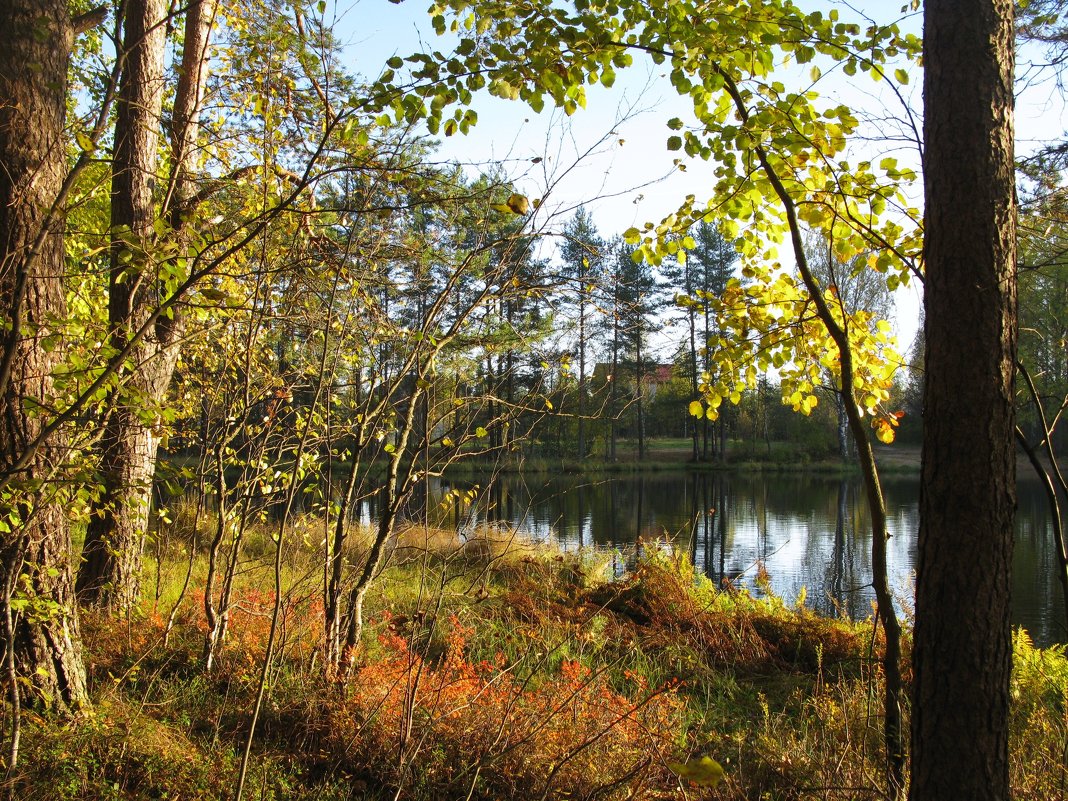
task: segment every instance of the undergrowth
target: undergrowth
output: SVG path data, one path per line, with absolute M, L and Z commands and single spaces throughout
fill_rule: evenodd
M 246 799 L 764 799 L 882 797 L 880 641 L 872 624 L 822 619 L 800 607 L 717 588 L 668 548 L 649 547 L 633 572 L 616 580 L 605 557 L 594 552 L 569 553 L 486 540 L 467 547 L 446 547 L 444 535 L 430 551 L 409 536 L 373 592 L 369 625 L 351 679 L 342 686 L 323 673 L 320 645 L 323 613 L 313 566 L 298 550 L 290 555 L 278 648 L 255 741 Z M 249 564 L 242 572 L 228 639 L 211 674 L 201 663 L 204 629 L 198 596 L 188 596 L 167 633 L 173 588 L 157 586 L 140 611 L 125 621 L 83 616 L 94 705 L 71 723 L 24 711 L 20 763 L 4 779 L 10 797 L 47 800 L 230 798 L 257 688 L 274 597 L 263 565 Z M 1013 797 L 1036 800 L 1065 796 L 1068 666 L 1063 648 L 1036 649 L 1022 631 L 1015 639 L 1012 726 Z M 677 778 L 667 764 L 707 755 L 723 764 L 726 776 L 717 788 L 695 786 Z M 157 574 L 177 582 L 177 551 Z

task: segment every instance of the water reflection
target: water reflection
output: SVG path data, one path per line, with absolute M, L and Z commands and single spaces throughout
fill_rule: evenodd
M 483 524 L 503 523 L 568 549 L 593 545 L 630 551 L 638 539 L 668 538 L 677 548 L 687 548 L 695 564 L 719 584 L 729 583 L 760 592 L 755 582 L 760 564 L 768 573 L 773 591 L 792 603 L 805 587 L 807 605 L 823 614 L 864 618 L 872 614 L 871 551 L 867 512 L 859 479 L 806 475 L 745 475 L 661 472 L 596 479 L 563 475 L 504 475 L 493 481 L 439 481 L 429 486 L 417 512 L 464 532 Z M 1023 625 L 1039 643 L 1067 641 L 1049 521 L 1040 487 L 1028 481 L 1021 482 L 1014 570 L 1014 625 Z M 892 476 L 884 481 L 889 529 L 888 558 L 892 584 L 904 614 L 911 613 L 918 524 L 918 478 Z M 468 490 L 479 485 L 478 502 L 469 507 L 440 501 L 450 489 Z M 372 518 L 375 510 L 364 508 L 360 516 Z

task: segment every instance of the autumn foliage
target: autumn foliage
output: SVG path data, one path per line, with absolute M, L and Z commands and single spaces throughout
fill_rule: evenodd
M 826 620 L 778 599 L 713 585 L 670 548 L 650 543 L 619 579 L 599 568 L 597 555 L 527 552 L 491 565 L 444 563 L 398 566 L 385 573 L 351 677 L 341 684 L 322 668 L 322 604 L 297 581 L 282 597 L 280 630 L 249 783 L 261 798 L 375 801 L 379 799 L 702 799 L 801 798 L 813 787 L 872 789 L 881 754 L 881 730 L 871 702 L 880 689 L 879 640 L 871 625 Z M 225 797 L 232 785 L 265 650 L 275 593 L 263 590 L 254 570 L 235 592 L 227 636 L 212 672 L 203 671 L 201 597 L 187 598 L 168 636 L 165 604 L 147 605 L 129 622 L 91 614 L 84 619 L 96 713 L 64 727 L 36 717 L 24 728 L 22 769 L 9 780 L 16 796 L 47 801 Z M 1065 658 L 1057 649 L 1041 652 L 1020 641 L 1014 713 L 1013 773 L 1015 797 L 1039 801 L 1065 778 L 1055 755 L 1065 737 Z M 679 777 L 668 765 L 695 764 L 709 756 L 723 767 L 723 779 L 713 788 Z M 430 568 L 457 579 L 435 597 L 419 593 L 419 573 Z
M 412 785 L 425 797 L 461 797 L 500 798 L 634 797 L 635 793 L 652 798 L 671 792 L 676 784 L 657 756 L 671 751 L 679 730 L 681 703 L 673 686 L 654 688 L 635 676 L 628 693 L 612 688 L 606 670 L 594 671 L 575 660 L 564 660 L 557 671 L 539 677 L 499 654 L 496 660 L 471 661 L 464 655 L 474 629 L 453 617 L 449 620 L 444 653 L 434 665 L 412 650 L 410 640 L 387 629 L 379 635 L 375 658 L 356 671 L 347 704 L 340 706 L 335 722 L 338 741 L 356 743 L 345 756 L 351 765 L 376 765 L 376 779 L 395 786 Z

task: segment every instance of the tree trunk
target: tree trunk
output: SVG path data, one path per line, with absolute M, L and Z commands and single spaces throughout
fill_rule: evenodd
M 71 545 L 61 483 L 55 481 L 65 456 L 65 442 L 55 434 L 38 443 L 46 419 L 39 406 L 52 400 L 52 375 L 60 350 L 43 348 L 44 337 L 54 335 L 54 321 L 66 317 L 62 281 L 64 258 L 62 224 L 52 209 L 62 189 L 65 167 L 64 121 L 67 65 L 73 31 L 64 0 L 10 0 L 0 5 L 0 309 L 7 327 L 0 379 L 0 467 L 9 483 L 0 506 L 0 518 L 8 530 L 0 536 L 0 585 L 14 588 L 20 602 L 29 602 L 29 609 L 12 607 L 10 596 L 0 599 L 3 616 L 13 618 L 15 666 L 32 702 L 69 710 L 89 703 L 69 558 Z M 24 467 L 13 477 L 13 464 L 30 454 Z
M 342 608 L 342 595 L 345 561 L 345 547 L 348 523 L 359 475 L 362 438 L 362 431 L 360 438 L 353 450 L 349 472 L 339 502 L 332 540 L 327 551 L 327 575 L 324 594 L 324 620 L 325 658 L 331 670 L 337 672 L 341 658 Z
M 924 167 L 926 200 L 925 364 L 924 421 L 914 656 L 911 799 L 1007 799 L 1009 795 L 1008 743 L 1009 681 L 1011 664 L 1010 579 L 1015 501 L 1014 400 L 1013 376 L 1016 342 L 1015 211 L 1013 141 L 1013 4 L 1008 0 L 929 0 L 925 5 Z
M 645 423 L 644 406 L 645 384 L 646 375 L 641 344 L 641 337 L 640 332 L 638 336 L 636 359 L 637 387 L 636 399 L 637 403 L 636 407 L 638 442 L 638 461 L 644 461 L 646 445 L 645 440 Z
M 708 350 L 711 333 L 710 306 L 707 300 L 704 300 L 704 321 L 703 344 L 704 351 L 703 364 L 703 369 L 705 373 L 711 372 L 711 355 Z M 715 450 L 714 435 L 711 430 L 712 423 L 706 414 L 701 420 L 702 432 L 702 460 L 709 461 Z
M 849 462 L 852 458 L 849 426 L 849 422 L 844 403 L 840 394 L 836 394 L 835 397 L 839 457 L 844 462 Z
M 729 409 L 722 409 L 718 423 L 720 439 L 719 450 L 719 460 L 722 465 L 726 465 L 728 461 L 728 455 L 727 450 L 729 430 L 728 427 L 728 418 Z
M 872 543 L 872 585 L 876 598 L 876 611 L 884 632 L 884 653 L 882 661 L 885 682 L 883 712 L 889 797 L 896 799 L 904 796 L 906 758 L 901 710 L 904 694 L 900 665 L 901 653 L 901 627 L 897 617 L 888 576 L 886 507 L 876 463 L 868 434 L 869 430 L 861 416 L 853 392 L 851 354 L 840 346 L 843 376 L 843 393 L 850 393 L 842 402 L 856 443 L 858 462 L 861 470 L 871 521 Z
M 163 97 L 166 5 L 160 0 L 130 0 L 124 16 L 124 59 L 117 111 L 112 187 L 112 263 L 109 292 L 109 321 L 113 345 L 120 350 L 130 335 L 144 323 L 158 299 L 158 265 L 152 261 L 160 121 Z M 162 401 L 171 382 L 178 355 L 179 325 L 175 319 L 164 317 L 135 350 L 132 369 L 125 386 L 114 393 L 115 407 L 107 421 L 101 441 L 101 468 L 105 491 L 88 527 L 76 588 L 81 601 L 122 612 L 138 602 L 143 545 L 147 530 L 159 438 L 154 425 L 146 420 L 144 405 Z M 172 124 L 172 235 L 180 245 L 194 190 L 192 174 L 208 37 L 215 3 L 205 0 L 192 4 L 187 12 L 186 35 Z
M 698 350 L 696 346 L 696 312 L 692 306 L 687 306 L 687 314 L 689 341 L 689 367 L 691 387 L 691 401 L 701 400 L 700 385 L 700 377 L 698 367 Z M 690 416 L 689 421 L 692 440 L 692 461 L 697 462 L 700 457 L 698 423 L 697 418 Z M 686 277 L 686 295 L 692 297 L 693 291 L 689 261 L 685 263 Z
M 77 596 L 84 603 L 123 612 L 135 605 L 138 599 L 145 531 L 147 527 L 158 439 L 152 429 L 138 422 L 134 409 L 121 405 L 112 412 L 101 440 L 101 471 L 104 483 L 102 498 L 88 525 L 77 580 Z
M 398 434 L 397 446 L 390 458 L 386 476 L 380 491 L 381 501 L 375 536 L 358 576 L 350 591 L 344 626 L 346 631 L 345 641 L 341 651 L 341 661 L 338 677 L 344 683 L 351 678 L 358 649 L 362 639 L 364 620 L 364 603 L 367 593 L 382 567 L 386 554 L 388 542 L 393 535 L 398 513 L 405 502 L 411 489 L 411 462 L 402 468 L 402 461 L 406 459 L 407 445 L 413 429 L 413 415 L 411 410 L 418 401 L 422 390 L 417 386 L 409 403 L 409 410 Z M 499 487 L 499 482 L 494 482 L 494 487 Z M 420 372 L 419 379 L 424 377 Z
M 586 458 L 586 416 L 587 412 L 586 395 L 587 390 L 586 383 L 586 316 L 585 287 L 580 285 L 579 326 L 578 348 L 579 352 L 578 404 L 577 456 L 580 461 Z
M 620 369 L 619 354 L 620 344 L 618 312 L 614 318 L 611 365 L 611 371 L 609 395 L 609 413 L 610 426 L 608 450 L 608 461 L 616 462 L 617 454 L 618 420 L 619 416 L 618 403 L 618 388 L 620 377 L 619 373 Z
M 182 59 L 176 89 L 171 128 L 172 168 L 173 182 L 172 186 L 173 200 L 168 204 L 171 212 L 171 227 L 178 232 L 186 225 L 196 191 L 194 176 L 197 143 L 200 131 L 200 114 L 204 89 L 207 78 L 207 51 L 218 0 L 191 0 L 186 13 Z

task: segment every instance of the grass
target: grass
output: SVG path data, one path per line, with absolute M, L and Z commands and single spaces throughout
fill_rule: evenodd
M 635 571 L 614 579 L 609 555 L 592 551 L 565 554 L 491 530 L 464 544 L 450 532 L 407 529 L 393 542 L 391 562 L 370 596 L 369 623 L 352 677 L 343 687 L 323 674 L 320 649 L 321 613 L 314 519 L 297 521 L 285 555 L 285 614 L 264 711 L 256 733 L 247 798 L 268 799 L 762 799 L 880 797 L 882 756 L 879 641 L 872 625 L 823 619 L 778 600 L 718 590 L 671 551 L 648 544 Z M 168 638 L 164 628 L 180 582 L 188 538 L 175 538 L 162 549 L 159 588 L 128 621 L 83 616 L 94 708 L 70 723 L 27 712 L 19 767 L 6 780 L 14 798 L 89 799 L 230 798 L 262 663 L 273 592 L 269 590 L 269 535 L 253 531 L 252 554 L 241 566 L 238 606 L 217 669 L 206 675 L 200 662 L 203 628 L 196 598 L 186 600 Z M 1039 650 L 1022 634 L 1017 636 L 1012 712 L 1014 797 L 1034 800 L 1064 796 L 1068 665 L 1063 648 Z M 716 789 L 680 782 L 667 763 L 705 755 L 721 761 L 727 776 Z
M 493 459 L 493 468 L 505 471 L 521 471 L 527 474 L 554 472 L 579 473 L 592 475 L 669 470 L 696 470 L 745 472 L 802 472 L 838 475 L 856 473 L 858 469 L 853 461 L 843 462 L 834 452 L 815 453 L 805 445 L 784 441 L 773 441 L 769 448 L 765 443 L 733 440 L 728 444 L 728 461 L 715 458 L 709 461 L 693 461 L 691 439 L 659 438 L 648 440 L 646 458 L 638 460 L 637 440 L 619 440 L 615 462 L 605 459 L 603 443 L 598 442 L 594 453 L 585 459 L 570 457 L 526 456 L 502 463 Z M 883 473 L 913 473 L 919 469 L 919 448 L 903 445 L 877 446 L 877 456 Z M 449 466 L 449 473 L 456 476 L 483 474 L 487 468 L 487 462 L 474 456 Z

